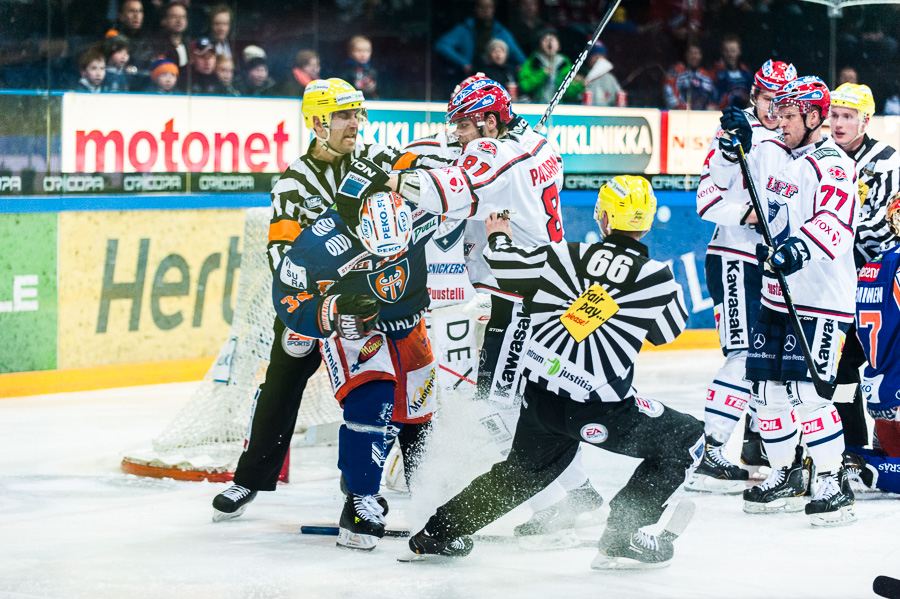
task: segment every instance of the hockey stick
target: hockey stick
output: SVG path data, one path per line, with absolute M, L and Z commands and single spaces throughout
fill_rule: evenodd
M 875 578 L 873 582 L 873 590 L 877 595 L 891 599 L 900 599 L 900 580 L 888 576 L 880 575 Z
M 621 0 L 615 0 L 610 6 L 591 38 L 573 64 L 570 70 L 560 85 L 545 112 L 533 130 L 538 133 L 542 130 L 546 122 L 561 99 L 586 58 L 590 50 L 597 41 L 603 30 L 613 15 Z
M 822 397 L 830 399 L 834 392 L 834 386 L 819 377 L 811 352 L 789 290 L 785 274 L 776 268 L 774 271 L 781 288 L 789 316 L 800 343 L 806 365 L 817 393 Z M 736 150 L 741 170 L 754 208 L 758 217 L 758 226 L 761 230 L 764 241 L 771 248 L 775 248 L 769 228 L 766 216 L 769 211 L 763 211 L 754 183 L 749 170 L 747 159 L 742 146 L 737 144 Z

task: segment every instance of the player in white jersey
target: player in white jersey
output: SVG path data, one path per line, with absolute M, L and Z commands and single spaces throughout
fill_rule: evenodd
M 499 83 L 477 74 L 461 83 L 447 107 L 448 135 L 442 140 L 440 134 L 425 145 L 430 153 L 446 148 L 448 153 L 457 142 L 461 150 L 453 167 L 401 175 L 400 192 L 418 194 L 419 207 L 461 219 L 466 219 L 466 261 L 469 277 L 475 289 L 492 294 L 492 313 L 486 328 L 478 375 L 478 397 L 514 408 L 521 372 L 520 362 L 530 337 L 530 321 L 519 296 L 499 288 L 483 257 L 487 237 L 484 222 L 477 217 L 506 210 L 517 214 L 510 224 L 517 239 L 530 246 L 561 242 L 563 235 L 559 198 L 562 181 L 562 159 L 544 138 L 533 131 L 527 123 L 512 112 L 508 93 Z M 557 532 L 572 526 L 578 513 L 594 510 L 602 505 L 603 500 L 590 484 L 579 451 L 568 469 L 543 492 L 534 497 L 530 504 L 535 513 L 532 519 L 517 528 L 516 533 L 523 536 Z M 508 426 L 514 428 L 517 411 L 510 408 Z M 447 211 L 450 205 L 462 201 L 465 208 Z
M 743 187 L 731 180 L 725 188 L 717 186 L 710 175 L 710 160 L 717 149 L 722 130 L 721 125 L 713 138 L 702 169 L 697 194 L 697 212 L 704 220 L 715 223 L 716 227 L 708 248 L 705 263 L 706 282 L 712 299 L 720 344 L 726 359 L 707 390 L 704 415 L 706 439 L 704 459 L 686 486 L 689 491 L 739 493 L 744 490 L 748 472 L 732 463 L 724 453 L 724 447 L 749 403 L 751 386 L 744 376 L 750 329 L 759 312 L 762 278 L 757 266 L 755 247 L 763 238 L 756 229 L 757 216 Z M 725 109 L 731 118 L 746 118 L 750 126 L 752 146 L 780 135 L 779 120 L 769 115 L 769 105 L 782 85 L 796 78 L 796 70 L 792 64 L 769 60 L 756 73 L 751 94 L 751 106 L 738 115 L 738 108 Z M 752 405 L 744 433 L 744 447 L 741 457 L 746 465 L 768 465 L 760 451 L 762 446 Z M 740 172 L 731 172 L 732 176 L 740 178 Z
M 775 248 L 760 244 L 756 253 L 764 268 L 761 312 L 750 333 L 751 345 L 747 360 L 747 378 L 753 382 L 751 399 L 756 407 L 763 439 L 772 470 L 765 482 L 744 492 L 744 510 L 752 514 L 805 510 L 814 526 L 832 526 L 855 521 L 851 506 L 854 500 L 841 459 L 844 443 L 840 418 L 831 401 L 831 393 L 821 396 L 812 382 L 774 270 L 784 273 L 811 352 L 818 377 L 833 385 L 844 339 L 854 316 L 856 275 L 852 252 L 858 205 L 856 178 L 852 161 L 829 139 L 823 137 L 820 127 L 829 114 L 830 91 L 818 77 L 802 77 L 782 86 L 772 102 L 774 114 L 781 118 L 782 139 L 766 140 L 751 149 L 748 137 L 749 122 L 735 123 L 740 131 L 722 139 L 722 149 L 733 149 L 739 142 L 748 154 L 752 180 L 765 183 L 760 190 Z M 807 503 L 808 472 L 795 461 L 795 450 L 800 432 L 818 472 L 813 499 Z M 734 180 L 731 175 L 736 167 L 717 150 L 709 163 L 713 180 Z
M 831 129 L 835 142 L 855 161 L 860 201 L 860 217 L 857 229 L 854 250 L 856 266 L 860 268 L 880 254 L 894 246 L 900 241 L 891 230 L 885 217 L 891 196 L 898 191 L 898 179 L 900 175 L 900 154 L 892 147 L 883 142 L 871 138 L 866 132 L 875 111 L 875 102 L 870 87 L 846 82 L 833 91 L 831 99 Z M 846 445 L 851 446 L 864 446 L 869 442 L 860 382 L 859 369 L 867 360 L 856 336 L 855 326 L 850 329 L 839 367 L 834 401 L 843 422 Z

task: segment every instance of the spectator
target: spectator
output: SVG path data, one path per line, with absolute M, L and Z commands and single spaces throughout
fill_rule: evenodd
M 586 59 L 586 64 L 589 70 L 585 80 L 585 91 L 589 92 L 590 104 L 596 106 L 612 106 L 617 104 L 617 94 L 624 92 L 612 72 L 613 66 L 607 58 L 606 48 L 601 42 L 597 42 L 590 50 Z
M 295 58 L 291 76 L 284 82 L 279 90 L 279 95 L 290 97 L 302 98 L 305 89 L 311 80 L 319 79 L 320 71 L 320 62 L 318 54 L 312 50 L 302 50 L 297 53 Z
M 267 59 L 267 54 L 265 50 L 259 46 L 255 45 L 247 45 L 242 52 L 242 69 L 246 73 L 247 65 L 252 59 L 257 58 Z
M 366 99 L 374 99 L 378 98 L 376 89 L 377 85 L 376 79 L 377 72 L 369 66 L 372 53 L 372 45 L 370 40 L 364 36 L 358 35 L 351 38 L 347 47 L 348 57 L 345 62 L 344 69 L 340 77 L 364 93 Z
M 223 55 L 232 59 L 233 56 L 229 40 L 232 22 L 232 11 L 226 4 L 219 4 L 212 7 L 209 12 L 209 37 L 213 42 L 216 56 Z
M 838 82 L 836 87 L 846 83 L 858 84 L 858 76 L 857 72 L 854 68 L 849 66 L 844 66 L 840 71 L 838 77 Z
M 177 0 L 173 0 L 166 8 L 161 22 L 164 38 L 158 41 L 156 51 L 157 55 L 163 55 L 181 68 L 187 66 L 189 59 L 188 50 L 184 42 L 184 35 L 188 25 L 188 13 L 185 4 Z
M 179 70 L 177 65 L 163 56 L 152 63 L 151 76 L 151 85 L 147 92 L 162 94 L 171 94 L 176 93 L 176 87 L 178 80 Z
M 239 87 L 238 90 L 242 96 L 270 96 L 275 95 L 274 90 L 276 83 L 269 75 L 266 58 L 260 57 L 255 57 L 246 62 L 245 68 L 246 70 L 244 78 Z
M 214 46 L 209 38 L 201 38 L 191 43 L 190 63 L 187 73 L 185 89 L 191 94 L 207 95 L 218 93 L 219 81 L 215 74 L 216 58 Z
M 235 70 L 235 66 L 233 58 L 221 54 L 216 55 L 215 68 L 215 75 L 218 82 L 218 86 L 215 93 L 219 95 L 234 96 L 239 96 L 240 94 L 233 85 Z
M 131 87 L 131 78 L 137 70 L 128 64 L 130 59 L 129 46 L 129 41 L 126 37 L 117 34 L 116 30 L 110 30 L 104 41 L 104 52 L 106 63 L 106 73 L 103 86 L 103 91 L 112 92 L 127 92 Z
M 435 51 L 452 65 L 460 69 L 465 76 L 473 74 L 473 64 L 476 59 L 484 54 L 488 43 L 491 39 L 500 39 L 507 43 L 509 50 L 509 60 L 515 67 L 523 64 L 525 57 L 512 35 L 505 27 L 494 19 L 494 0 L 475 0 L 475 15 L 462 22 L 438 39 L 435 46 Z
M 127 38 L 129 42 L 130 63 L 140 71 L 148 72 L 153 58 L 153 52 L 144 25 L 144 12 L 141 0 L 124 0 L 121 4 L 117 15 L 117 19 L 107 36 L 113 31 Z
M 676 63 L 668 72 L 664 85 L 664 91 L 667 107 L 671 109 L 689 109 L 700 110 L 717 108 L 715 86 L 711 77 L 707 71 L 701 67 L 702 59 L 702 51 L 699 45 L 691 42 L 686 49 L 684 62 Z
M 99 48 L 91 48 L 83 53 L 79 58 L 78 64 L 81 76 L 76 87 L 76 91 L 100 93 L 106 73 L 106 65 L 103 53 Z
M 508 47 L 506 43 L 499 39 L 493 39 L 488 43 L 485 55 L 481 60 L 478 66 L 478 70 L 482 72 L 489 78 L 498 82 L 506 88 L 512 94 L 514 89 L 510 84 L 517 84 L 516 70 L 508 64 Z
M 509 22 L 509 30 L 525 55 L 531 55 L 535 50 L 535 42 L 538 32 L 547 27 L 547 23 L 541 18 L 539 0 L 520 0 L 518 6 Z
M 722 59 L 714 66 L 716 91 L 719 102 L 719 108 L 723 109 L 728 106 L 733 106 L 743 109 L 749 105 L 750 92 L 754 81 L 754 74 L 740 61 L 741 53 L 740 39 L 735 34 L 728 34 L 723 37 L 721 45 L 721 53 Z
M 571 60 L 559 53 L 560 43 L 555 31 L 551 29 L 544 29 L 539 35 L 536 51 L 526 60 L 519 74 L 519 81 L 522 92 L 530 97 L 533 102 L 549 103 L 563 80 L 572 67 Z M 577 101 L 584 89 L 584 77 L 577 76 L 570 84 L 563 97 L 563 101 Z

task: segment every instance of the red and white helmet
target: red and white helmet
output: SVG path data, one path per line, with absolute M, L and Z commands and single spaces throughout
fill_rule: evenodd
M 789 64 L 781 61 L 775 61 L 768 59 L 757 72 L 754 79 L 754 86 L 764 90 L 776 92 L 785 84 L 797 78 L 797 71 L 793 64 Z
M 782 106 L 794 105 L 798 107 L 803 115 L 808 114 L 814 105 L 820 108 L 822 121 L 828 118 L 831 101 L 830 92 L 827 86 L 820 78 L 813 76 L 805 76 L 789 82 L 782 87 L 777 93 L 771 104 L 772 111 Z
M 477 73 L 466 78 L 462 81 L 455 87 L 451 96 L 455 96 L 458 92 L 470 84 L 482 79 L 490 79 L 482 72 L 477 72 Z
M 486 115 L 490 112 L 498 113 L 500 122 L 506 124 L 512 120 L 511 99 L 506 89 L 500 84 L 489 78 L 478 78 L 477 75 L 469 79 L 474 79 L 454 94 L 448 105 L 446 119 L 448 126 L 448 139 L 454 137 L 455 123 L 463 118 L 471 118 L 479 128 L 484 125 Z
M 400 253 L 406 249 L 410 241 L 412 229 L 412 215 L 409 207 L 400 195 L 395 192 L 376 192 L 365 199 L 361 208 L 360 223 L 357 229 L 357 236 L 368 251 L 373 254 L 380 256 L 392 256 Z

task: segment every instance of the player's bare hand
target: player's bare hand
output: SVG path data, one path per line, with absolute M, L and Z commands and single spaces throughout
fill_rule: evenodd
M 488 236 L 497 232 L 503 233 L 512 239 L 512 233 L 509 221 L 509 213 L 505 211 L 501 213 L 491 213 L 485 222 Z

